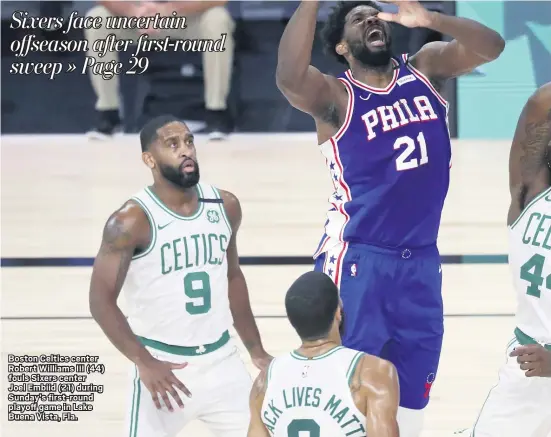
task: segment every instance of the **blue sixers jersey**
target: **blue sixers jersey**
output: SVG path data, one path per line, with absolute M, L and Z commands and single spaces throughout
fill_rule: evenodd
M 448 191 L 451 162 L 451 144 L 447 120 L 448 104 L 439 94 L 424 75 L 408 63 L 407 54 L 393 60 L 395 65 L 394 76 L 390 84 L 384 89 L 368 86 L 355 79 L 349 69 L 339 78 L 346 87 L 349 97 L 345 121 L 337 133 L 320 147 L 326 161 L 334 187 L 334 192 L 329 200 L 330 205 L 324 233 L 314 257 L 343 242 L 354 242 L 394 248 L 414 248 L 436 244 L 443 206 Z

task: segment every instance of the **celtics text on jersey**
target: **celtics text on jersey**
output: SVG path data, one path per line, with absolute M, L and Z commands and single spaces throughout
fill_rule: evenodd
M 210 185 L 198 184 L 196 188 L 199 199 L 197 211 L 191 216 L 182 216 L 172 211 L 147 187 L 131 198 L 144 210 L 150 223 L 151 239 L 149 246 L 132 259 L 123 288 L 129 323 L 136 336 L 176 346 L 194 346 L 214 343 L 231 327 L 232 318 L 229 306 L 226 251 L 232 234 L 230 223 L 225 211 L 219 191 Z

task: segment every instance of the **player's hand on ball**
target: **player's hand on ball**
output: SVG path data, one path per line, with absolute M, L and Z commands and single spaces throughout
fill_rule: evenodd
M 191 398 L 191 394 L 187 387 L 174 375 L 173 370 L 178 369 L 182 369 L 186 367 L 187 363 L 178 364 L 159 360 L 152 358 L 144 363 L 138 364 L 138 371 L 141 380 L 150 393 L 155 404 L 158 409 L 162 408 L 159 397 L 162 398 L 169 411 L 175 411 L 169 398 L 169 394 L 180 408 L 185 407 L 176 388 L 177 388 L 187 396 Z
M 532 377 L 536 376 L 543 377 L 551 377 L 551 352 L 538 344 L 530 344 L 532 345 L 520 346 L 514 349 L 510 354 L 511 357 L 517 357 L 517 361 L 520 365 L 520 369 L 524 371 L 527 377 Z
M 430 12 L 426 9 L 417 1 L 399 1 L 381 0 L 382 3 L 388 3 L 396 5 L 399 8 L 397 13 L 380 12 L 377 17 L 384 21 L 395 22 L 409 28 L 422 27 L 427 27 L 430 22 Z

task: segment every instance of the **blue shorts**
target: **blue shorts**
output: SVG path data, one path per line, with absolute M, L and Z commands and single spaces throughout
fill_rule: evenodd
M 424 409 L 428 403 L 430 390 L 437 374 L 443 338 L 443 306 L 441 290 L 442 281 L 440 257 L 436 246 L 409 250 L 388 249 L 353 243 L 344 243 L 320 255 L 316 261 L 315 270 L 324 272 L 332 278 L 339 288 L 345 316 L 343 342 L 344 346 L 386 359 L 397 367 L 400 385 L 400 406 L 411 409 Z

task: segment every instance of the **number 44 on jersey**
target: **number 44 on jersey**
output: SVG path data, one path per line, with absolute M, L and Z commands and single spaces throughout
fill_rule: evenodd
M 545 257 L 539 254 L 535 254 L 524 264 L 522 265 L 520 270 L 521 274 L 521 279 L 529 282 L 529 286 L 527 288 L 527 294 L 535 297 L 540 298 L 541 294 L 541 288 L 542 286 L 551 291 L 551 273 L 545 279 L 543 276 L 543 270 L 545 265 L 546 259 Z

